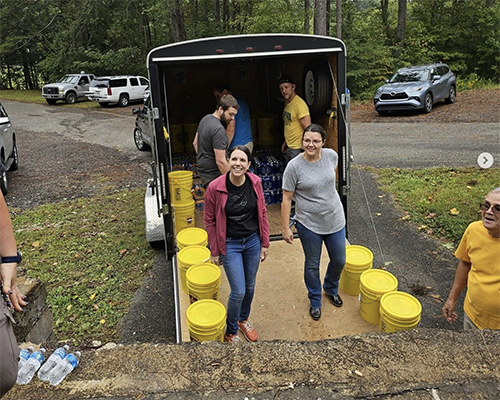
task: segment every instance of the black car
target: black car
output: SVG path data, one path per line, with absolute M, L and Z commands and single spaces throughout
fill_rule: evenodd
M 142 108 L 136 107 L 132 109 L 132 113 L 137 115 L 136 118 L 134 132 L 134 141 L 137 148 L 141 151 L 147 151 L 151 149 L 153 141 L 152 136 L 152 119 L 150 118 L 151 110 L 151 101 L 149 91 L 144 92 L 144 104 Z

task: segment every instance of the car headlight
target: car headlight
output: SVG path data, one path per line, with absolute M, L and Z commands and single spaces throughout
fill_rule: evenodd
M 63 94 L 64 92 L 63 88 L 59 88 L 58 90 L 59 94 Z
M 421 92 L 423 88 L 423 86 L 420 86 L 420 87 L 413 89 L 408 90 L 409 93 L 414 93 Z

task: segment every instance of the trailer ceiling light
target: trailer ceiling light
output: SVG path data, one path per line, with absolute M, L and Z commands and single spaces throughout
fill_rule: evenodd
M 218 54 L 223 54 L 224 52 L 224 50 L 222 49 L 217 49 L 216 52 Z
M 277 45 L 273 48 L 278 51 L 283 49 L 281 45 Z
M 248 52 L 253 52 L 254 50 L 254 48 L 252 47 L 247 47 L 246 50 Z

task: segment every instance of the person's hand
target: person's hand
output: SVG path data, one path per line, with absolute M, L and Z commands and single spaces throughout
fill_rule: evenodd
M 443 315 L 447 320 L 447 321 L 451 323 L 456 321 L 458 319 L 458 315 L 454 312 L 454 307 L 455 309 L 456 302 L 452 301 L 453 300 L 448 299 L 445 303 L 442 309 L 442 313 Z
M 211 259 L 212 263 L 219 266 L 223 264 L 222 263 L 220 257 L 221 256 L 211 256 Z
M 263 262 L 267 257 L 268 252 L 268 248 L 263 247 L 261 248 L 260 257 L 260 261 Z
M 292 244 L 293 242 L 293 233 L 290 228 L 286 228 L 288 229 L 283 229 L 282 232 L 283 240 L 287 243 Z
M 10 267 L 9 264 L 3 264 L 1 268 L 1 276 L 3 284 L 3 292 L 4 296 L 8 297 L 11 306 L 17 311 L 23 311 L 22 307 L 28 304 L 25 300 L 26 296 L 21 293 L 17 285 L 15 274 L 16 269 L 17 265 L 13 264 L 13 267 Z
M 281 147 L 281 152 L 284 154 L 286 151 L 287 145 L 286 147 L 286 142 L 283 142 L 283 143 Z

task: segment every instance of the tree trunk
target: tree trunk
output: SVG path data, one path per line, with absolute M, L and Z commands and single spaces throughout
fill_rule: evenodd
M 214 6 L 215 24 L 216 26 L 220 26 L 220 0 L 214 0 Z
M 330 26 L 331 4 L 331 0 L 326 0 L 326 35 L 330 36 Z
M 389 0 L 381 0 L 381 12 L 382 22 L 383 28 L 386 33 L 386 36 L 388 40 L 390 40 L 392 35 L 391 36 L 389 31 L 388 14 L 388 6 Z
M 304 23 L 304 32 L 305 34 L 309 34 L 310 32 L 310 2 L 309 0 L 305 0 L 305 4 Z
M 174 36 L 174 42 L 184 41 L 186 39 L 182 9 L 182 0 L 169 0 L 171 6 L 170 10 L 172 21 L 172 25 Z
M 336 3 L 336 36 L 338 39 L 342 39 L 342 0 L 337 0 Z
M 314 25 L 314 34 L 319 35 L 326 35 L 326 0 L 315 0 L 315 4 Z
M 396 31 L 396 44 L 401 45 L 404 40 L 405 34 L 406 18 L 407 0 L 398 0 L 398 21 Z

